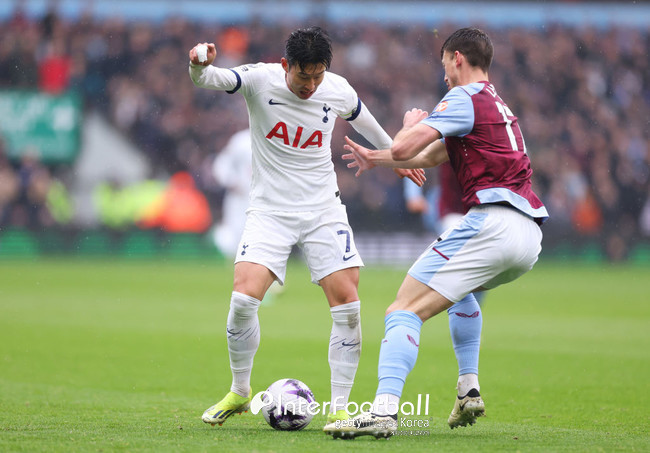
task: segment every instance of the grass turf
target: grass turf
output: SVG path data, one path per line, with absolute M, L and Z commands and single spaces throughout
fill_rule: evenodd
M 407 449 L 411 451 L 650 451 L 650 354 L 648 268 L 621 266 L 588 267 L 541 262 L 531 273 L 486 295 L 480 373 L 487 415 L 473 427 L 450 430 L 445 423 L 453 402 L 457 368 L 450 341 L 446 316 L 438 316 L 424 324 L 418 362 L 407 382 L 402 400 L 416 403 L 418 394 L 429 395 L 428 414 L 403 418 L 427 425 L 417 434 L 403 427 L 401 434 L 387 441 L 364 437 L 352 441 L 332 440 L 321 432 L 326 416 L 318 414 L 303 432 L 276 432 L 259 415 L 245 414 L 229 419 L 221 428 L 202 424 L 200 414 L 228 391 L 230 379 L 224 330 L 233 276 L 231 266 L 207 262 L 171 261 L 81 261 L 71 260 L 0 261 L 0 451 L 9 451 L 333 451 L 389 451 Z M 260 308 L 262 343 L 256 357 L 252 383 L 255 392 L 284 377 L 300 378 L 311 387 L 320 403 L 329 399 L 329 370 L 326 357 L 331 320 L 321 289 L 310 283 L 307 271 L 300 262 L 290 265 L 286 290 Z M 404 270 L 367 268 L 362 271 L 361 285 L 364 349 L 351 399 L 360 402 L 371 400 L 375 391 L 378 349 L 383 333 L 383 313 L 403 278 Z

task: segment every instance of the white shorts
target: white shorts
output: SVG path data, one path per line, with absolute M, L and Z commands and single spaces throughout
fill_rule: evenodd
M 359 255 L 348 220 L 345 205 L 337 205 L 323 210 L 302 212 L 264 211 L 251 209 L 247 211 L 247 219 L 244 231 L 236 253 L 235 263 L 245 261 L 263 265 L 273 272 L 280 284 L 284 284 L 287 261 L 295 244 L 300 248 L 304 256 L 311 274 L 311 280 L 315 283 L 334 272 L 347 268 L 364 266 Z
M 408 274 L 417 280 L 427 285 L 454 303 L 459 301 L 475 289 L 482 288 L 491 289 L 516 279 L 531 269 L 537 260 L 541 249 L 542 233 L 540 227 L 528 216 L 513 208 L 497 205 L 481 205 L 471 208 L 458 224 L 444 232 L 442 236 L 432 243 L 410 268 Z

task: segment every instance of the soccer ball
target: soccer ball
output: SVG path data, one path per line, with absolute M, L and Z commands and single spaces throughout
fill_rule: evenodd
M 308 386 L 299 380 L 295 379 L 282 379 L 272 383 L 269 387 L 262 395 L 262 401 L 264 405 L 261 409 L 262 415 L 270 426 L 277 430 L 286 431 L 300 430 L 307 426 L 314 416 L 314 408 L 315 398 Z

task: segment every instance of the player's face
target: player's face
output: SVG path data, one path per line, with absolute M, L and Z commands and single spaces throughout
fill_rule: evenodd
M 449 90 L 455 86 L 458 85 L 458 73 L 457 68 L 455 63 L 456 59 L 455 53 L 445 51 L 443 54 L 442 63 L 445 73 L 444 80 Z
M 323 64 L 309 65 L 301 69 L 298 65 L 290 66 L 285 58 L 282 58 L 281 63 L 286 73 L 285 78 L 288 88 L 297 96 L 302 99 L 309 99 L 315 92 L 324 79 L 326 68 Z

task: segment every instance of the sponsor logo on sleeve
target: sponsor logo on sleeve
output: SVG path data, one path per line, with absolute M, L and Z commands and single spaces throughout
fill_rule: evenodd
M 448 101 L 441 101 L 436 107 L 434 111 L 437 112 L 441 112 L 445 110 L 448 106 Z

